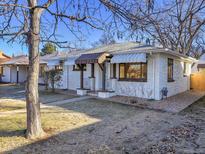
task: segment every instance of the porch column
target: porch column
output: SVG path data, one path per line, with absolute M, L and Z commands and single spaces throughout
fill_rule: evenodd
M 92 63 L 91 66 L 91 78 L 92 78 L 96 77 L 94 75 L 94 63 Z
M 95 89 L 95 81 L 94 68 L 94 63 L 92 63 L 91 66 L 91 71 L 90 84 L 90 88 L 93 92 Z
M 17 66 L 17 71 L 16 82 L 19 83 L 19 66 Z
M 102 91 L 105 91 L 106 87 L 105 89 L 106 85 L 106 63 L 104 61 L 103 65 L 102 69 L 103 67 L 102 72 L 103 70 L 102 75 Z
M 84 84 L 83 80 L 84 76 L 83 65 L 82 63 L 80 66 L 79 64 L 80 70 L 80 89 L 84 89 L 83 83 Z

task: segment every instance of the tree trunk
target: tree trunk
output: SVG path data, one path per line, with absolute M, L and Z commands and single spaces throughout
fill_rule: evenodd
M 28 36 L 29 57 L 29 68 L 27 82 L 26 91 L 27 121 L 27 128 L 26 137 L 32 139 L 38 138 L 43 136 L 44 132 L 41 125 L 40 111 L 40 107 L 38 91 L 38 84 L 39 64 L 39 45 L 40 39 L 39 35 L 40 23 L 40 14 L 37 9 L 34 9 L 30 11 L 30 30 Z

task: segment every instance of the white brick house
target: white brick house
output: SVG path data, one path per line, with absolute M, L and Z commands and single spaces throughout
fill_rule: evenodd
M 74 54 L 67 55 L 63 70 L 65 75 L 63 83 L 65 83 L 64 88 L 69 89 L 75 90 L 83 87 L 87 91 L 85 92 L 94 91 L 99 93 L 106 92 L 112 92 L 112 95 L 121 95 L 141 97 L 143 98 L 159 100 L 162 98 L 162 89 L 165 88 L 168 90 L 167 97 L 189 90 L 190 88 L 190 82 L 191 66 L 196 60 L 192 58 L 178 53 L 171 50 L 165 49 L 159 47 L 147 46 L 139 46 L 139 44 L 131 42 L 126 44 L 116 44 L 88 50 Z M 105 76 L 103 76 L 104 72 L 102 68 L 103 66 L 93 54 L 99 53 L 98 58 L 103 56 L 103 53 L 106 53 L 108 57 L 111 56 L 108 61 L 106 60 L 104 61 L 105 65 Z M 83 86 L 81 86 L 81 76 L 80 69 L 73 69 L 79 66 L 82 64 L 86 68 L 83 72 Z M 102 97 L 111 96 L 109 95 L 105 95 Z M 102 83 L 104 79 L 105 83 Z M 102 85 L 105 84 L 105 87 Z
M 76 90 L 82 94 L 89 94 L 94 93 L 101 97 L 107 97 L 115 95 L 119 95 L 132 96 L 150 99 L 160 100 L 162 97 L 162 90 L 167 88 L 167 97 L 186 91 L 190 89 L 190 83 L 191 65 L 197 61 L 192 58 L 174 51 L 160 47 L 156 47 L 148 45 L 142 46 L 138 43 L 132 42 L 126 43 L 119 43 L 86 50 L 77 51 L 61 52 L 41 57 L 41 60 L 46 63 L 49 68 L 62 68 L 62 79 L 56 88 L 65 89 Z M 9 71 L 4 71 L 5 75 L 4 80 L 8 82 L 12 81 L 10 77 L 11 68 L 11 64 L 7 63 L 4 68 L 9 68 Z M 44 82 L 39 77 L 39 84 Z M 15 66 L 15 61 L 11 61 L 13 66 Z M 26 73 L 22 73 L 25 77 Z M 12 75 L 16 78 L 16 75 Z M 20 63 L 18 63 L 19 67 Z

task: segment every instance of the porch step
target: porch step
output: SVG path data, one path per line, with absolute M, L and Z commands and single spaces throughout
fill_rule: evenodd
M 98 92 L 96 91 L 89 91 L 87 94 L 87 95 L 97 97 L 98 96 Z

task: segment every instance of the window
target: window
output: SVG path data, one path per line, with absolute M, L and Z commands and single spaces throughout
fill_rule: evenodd
M 119 67 L 119 73 L 120 71 L 119 75 L 120 80 L 121 79 L 125 78 L 125 64 L 120 64 Z
M 0 75 L 3 75 L 3 67 L 0 66 Z
M 116 64 L 111 64 L 110 67 L 111 65 L 110 70 L 111 78 L 116 78 Z
M 183 75 L 186 76 L 187 76 L 187 64 L 188 63 L 184 62 Z
M 63 66 L 59 65 L 56 65 L 55 67 L 55 71 L 56 70 L 62 71 L 63 70 Z
M 120 80 L 134 81 L 138 81 L 145 82 L 147 81 L 147 63 L 128 63 L 124 64 L 120 64 L 119 67 L 119 76 Z
M 80 67 L 77 65 L 73 65 L 73 71 L 80 71 Z M 83 70 L 86 71 L 86 65 L 82 66 L 84 67 Z
M 55 70 L 62 71 L 63 71 L 64 61 L 62 60 L 60 60 L 59 65 L 57 65 L 55 66 Z
M 167 71 L 168 75 L 168 82 L 173 82 L 174 81 L 173 76 L 173 59 L 168 58 L 168 73 Z
M 42 77 L 45 70 L 45 67 L 44 66 L 40 66 L 39 75 L 39 77 Z

